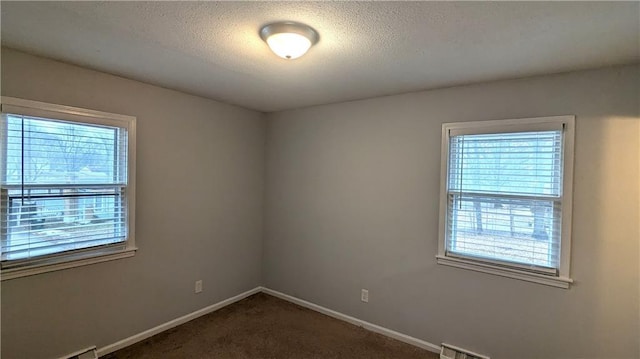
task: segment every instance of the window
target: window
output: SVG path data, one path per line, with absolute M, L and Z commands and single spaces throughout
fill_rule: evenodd
M 567 288 L 572 281 L 569 277 L 571 209 L 571 191 L 573 159 L 574 115 L 541 118 L 442 124 L 442 167 L 440 209 L 440 226 L 438 263 Z
M 0 131 L 0 188 L 2 196 L 0 231 L 2 280 L 134 255 L 134 175 L 135 117 L 126 116 L 11 98 L 3 97 Z

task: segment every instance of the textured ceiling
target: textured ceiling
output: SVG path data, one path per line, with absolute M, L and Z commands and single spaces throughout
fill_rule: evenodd
M 603 3 L 443 2 L 15 2 L 1 1 L 1 41 L 5 46 L 262 111 L 271 111 L 483 81 L 589 68 L 640 61 L 640 2 Z M 300 59 L 288 61 L 275 57 L 257 34 L 261 25 L 279 20 L 300 21 L 313 27 L 320 33 L 320 42 Z

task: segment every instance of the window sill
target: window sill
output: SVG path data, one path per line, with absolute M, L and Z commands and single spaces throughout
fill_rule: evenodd
M 528 272 L 486 264 L 463 259 L 447 257 L 442 255 L 436 255 L 437 263 L 444 265 L 496 275 L 506 277 L 532 282 L 565 289 L 568 289 L 573 281 L 571 278 L 561 277 L 553 277 L 535 273 Z
M 62 259 L 58 261 L 16 268 L 3 269 L 0 273 L 0 280 L 2 281 L 39 274 L 49 272 L 83 266 L 103 262 L 131 257 L 135 255 L 137 248 L 128 248 L 117 252 L 101 253 L 90 253 L 92 254 L 80 258 L 68 259 Z

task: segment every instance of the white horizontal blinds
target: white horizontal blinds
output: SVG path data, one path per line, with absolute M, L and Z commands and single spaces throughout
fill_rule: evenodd
M 6 167 L 4 184 L 11 185 L 68 184 L 126 184 L 126 159 L 126 146 L 126 137 L 118 133 L 124 130 L 118 128 L 7 115 L 6 120 Z
M 546 131 L 470 134 L 449 136 L 448 201 L 447 232 L 446 245 L 447 255 L 471 257 L 507 265 L 527 268 L 538 271 L 555 273 L 560 261 L 560 247 L 562 192 L 562 129 Z
M 561 156 L 562 146 L 562 131 L 552 131 L 452 136 L 450 140 L 449 189 L 462 190 L 466 192 L 485 193 L 539 197 L 539 196 L 556 197 L 561 196 L 562 170 Z
M 123 242 L 126 238 L 127 141 L 126 129 L 113 127 L 29 117 L 8 114 L 3 116 L 2 133 L 2 189 L 7 198 L 3 207 L 1 243 L 3 267 L 10 261 L 27 260 L 31 258 Z

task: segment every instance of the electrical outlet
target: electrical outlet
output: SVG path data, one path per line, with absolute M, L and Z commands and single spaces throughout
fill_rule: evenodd
M 199 280 L 195 282 L 195 293 L 201 293 L 203 289 L 203 285 L 202 280 Z
M 361 292 L 361 301 L 367 303 L 368 303 L 369 299 L 369 291 L 366 289 L 362 289 Z

